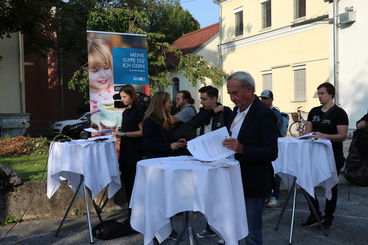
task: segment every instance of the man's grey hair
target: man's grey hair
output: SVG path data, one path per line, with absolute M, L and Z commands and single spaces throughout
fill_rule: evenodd
M 248 72 L 244 72 L 240 71 L 238 72 L 236 72 L 229 76 L 227 80 L 228 82 L 231 79 L 235 79 L 241 82 L 241 83 L 244 88 L 247 88 L 252 87 L 255 91 L 255 83 L 253 78 Z

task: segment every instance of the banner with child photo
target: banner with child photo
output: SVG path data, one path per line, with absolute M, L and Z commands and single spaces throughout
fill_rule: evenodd
M 149 96 L 148 64 L 146 35 L 93 31 L 87 31 L 88 55 L 89 88 L 91 121 L 91 127 L 99 131 L 109 129 L 113 132 L 117 131 L 121 125 L 124 106 L 120 99 L 119 92 L 120 88 L 125 85 L 133 85 L 138 95 L 145 96 Z M 119 147 L 119 142 L 115 145 Z

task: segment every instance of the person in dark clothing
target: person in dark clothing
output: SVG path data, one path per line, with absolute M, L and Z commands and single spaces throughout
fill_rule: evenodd
M 279 132 L 279 137 L 281 137 L 281 130 L 282 132 L 281 123 L 282 119 L 281 118 L 281 114 L 279 110 L 275 107 L 273 106 L 273 102 L 274 98 L 273 93 L 271 90 L 263 90 L 260 96 L 262 102 L 266 104 L 272 110 L 275 115 L 277 119 L 277 125 Z M 266 199 L 267 205 L 266 203 L 266 207 L 271 208 L 277 207 L 280 206 L 279 195 L 280 189 L 281 179 L 276 173 L 275 176 L 275 185 L 272 192 L 271 197 Z
M 179 138 L 183 138 L 188 141 L 196 137 L 196 132 L 188 125 L 188 121 L 192 119 L 197 113 L 195 107 L 193 106 L 194 100 L 191 95 L 189 91 L 185 90 L 182 90 L 177 93 L 175 100 L 176 107 L 179 111 L 174 115 L 172 116 L 173 122 L 174 137 L 178 139 Z M 178 151 L 178 155 L 190 155 L 190 153 L 186 147 L 185 147 Z
M 343 142 L 346 138 L 349 124 L 347 115 L 345 111 L 334 103 L 333 100 L 335 93 L 335 89 L 333 85 L 327 82 L 325 82 L 318 86 L 318 96 L 322 106 L 315 107 L 309 112 L 305 131 L 302 133 L 303 135 L 309 133 L 314 132 L 314 137 L 320 139 L 329 139 L 332 143 L 333 152 L 336 166 L 337 175 L 339 175 L 341 169 L 344 164 L 345 160 L 343 153 Z M 337 202 L 337 184 L 332 189 L 332 196 L 331 200 L 326 199 L 325 210 L 325 215 L 322 217 L 320 212 L 318 199 L 316 197 L 309 196 L 316 210 L 322 221 L 324 228 L 328 229 L 332 228 L 332 223 Z M 307 220 L 301 225 L 308 227 L 316 226 L 318 222 L 314 216 L 310 207 L 310 214 Z
M 367 127 L 368 125 L 368 113 L 361 118 L 361 119 L 356 122 L 356 125 L 357 129 L 361 129 Z
M 143 123 L 143 142 L 145 153 L 147 158 L 162 157 L 170 156 L 175 155 L 175 151 L 186 146 L 186 140 L 182 138 L 183 139 L 175 139 L 174 136 L 172 126 L 172 118 L 170 114 L 172 104 L 169 93 L 163 92 L 157 92 L 152 98 L 151 102 L 146 111 Z
M 271 193 L 274 174 L 273 168 L 271 162 L 277 158 L 278 154 L 278 147 L 277 143 L 278 137 L 278 131 L 275 116 L 271 109 L 264 104 L 255 94 L 255 84 L 254 80 L 250 74 L 245 72 L 236 72 L 229 77 L 227 81 L 227 91 L 235 105 L 232 123 L 230 127 L 231 131 L 231 138 L 223 140 L 223 145 L 227 148 L 235 151 L 235 159 L 239 161 L 241 169 L 246 206 L 249 233 L 246 239 L 247 244 L 258 245 L 263 244 L 262 239 L 262 217 L 264 209 L 264 199 Z
M 152 98 L 150 104 L 147 109 L 144 119 L 143 124 L 143 142 L 145 153 L 147 158 L 164 157 L 176 155 L 178 151 L 186 146 L 186 140 L 183 138 L 176 140 L 174 137 L 172 126 L 173 124 L 172 118 L 170 114 L 172 104 L 169 93 L 163 92 L 157 92 Z M 174 230 L 173 230 L 168 239 L 176 240 L 178 235 Z
M 225 126 L 229 129 L 232 118 L 232 112 L 230 108 L 222 105 L 217 102 L 218 98 L 218 89 L 212 86 L 205 86 L 199 89 L 200 96 L 200 100 L 203 107 L 199 109 L 199 113 L 192 118 L 188 123 L 189 126 L 193 128 L 193 130 L 198 130 L 198 135 L 202 135 Z M 197 238 L 204 238 L 213 237 L 217 235 L 211 230 L 209 225 L 207 224 L 205 229 L 197 234 Z
M 142 138 L 142 124 L 144 113 L 142 109 L 138 105 L 138 101 L 135 89 L 132 85 L 123 85 L 121 88 L 119 93 L 122 101 L 126 108 L 123 113 L 121 129 L 112 134 L 116 137 L 121 137 L 120 144 L 119 166 L 121 174 L 121 180 L 124 185 L 126 192 L 127 201 L 129 204 L 133 188 L 135 175 L 136 175 L 136 163 L 143 158 L 144 152 Z M 130 215 L 130 208 L 129 210 L 129 217 Z
M 212 86 L 204 86 L 199 90 L 200 94 L 200 98 L 202 106 L 199 111 L 197 115 L 192 118 L 188 123 L 191 127 L 198 130 L 197 135 L 202 135 L 206 133 L 210 132 L 225 126 L 229 129 L 232 118 L 232 112 L 230 108 L 222 105 L 218 102 L 218 89 Z

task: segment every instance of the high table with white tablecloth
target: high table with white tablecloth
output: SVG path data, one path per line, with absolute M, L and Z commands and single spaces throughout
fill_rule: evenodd
M 290 228 L 289 245 L 292 241 L 292 237 L 295 213 L 296 194 L 297 186 L 298 184 L 302 189 L 302 191 L 306 198 L 311 208 L 323 231 L 327 235 L 309 198 L 305 191 L 312 196 L 314 196 L 314 188 L 318 185 L 322 186 L 325 190 L 325 194 L 326 198 L 331 199 L 331 189 L 338 183 L 338 179 L 332 147 L 331 141 L 322 139 L 316 140 L 304 140 L 293 138 L 278 138 L 278 158 L 273 162 L 274 172 L 280 176 L 289 189 L 289 193 L 276 226 L 275 230 L 277 230 L 286 207 L 292 193 L 294 193 L 291 224 Z
M 91 192 L 91 198 L 95 197 L 104 187 L 108 186 L 108 198 L 111 198 L 121 187 L 119 170 L 115 147 L 114 143 L 109 141 L 101 142 L 81 140 L 82 141 L 58 142 L 52 142 L 49 151 L 47 185 L 47 195 L 50 199 L 60 186 L 60 180 L 66 180 L 68 184 L 76 193 L 71 202 L 67 210 L 56 234 L 56 237 L 75 198 L 76 194 L 81 194 L 81 184 L 84 191 L 86 186 Z M 93 242 L 88 205 L 85 192 L 85 199 L 91 243 Z
M 178 213 L 186 211 L 198 211 L 204 214 L 208 223 L 225 241 L 229 245 L 237 245 L 239 240 L 247 236 L 248 230 L 246 211 L 239 163 L 233 159 L 227 159 L 216 162 L 204 162 L 196 160 L 192 157 L 188 156 L 180 156 L 176 157 L 156 158 L 143 160 L 138 162 L 135 180 L 130 206 L 132 210 L 131 221 L 131 226 L 144 235 L 144 245 L 152 244 L 152 240 L 155 236 L 160 243 L 168 237 L 172 230 L 171 225 L 170 218 Z
M 75 192 L 80 181 L 81 176 L 84 176 L 84 181 L 85 185 L 92 193 L 92 197 L 95 197 L 104 187 L 108 186 L 108 198 L 112 197 L 121 187 L 119 169 L 114 142 L 75 141 L 61 143 L 59 142 L 52 142 L 50 146 L 48 162 L 47 195 L 50 199 L 60 186 L 60 180 L 67 180 L 69 186 L 74 190 Z
M 304 140 L 293 138 L 278 138 L 278 158 L 272 163 L 275 171 L 283 180 L 285 184 L 290 188 L 293 178 L 296 177 L 296 183 L 305 190 L 312 196 L 314 196 L 314 189 L 317 185 L 321 185 L 325 190 L 326 198 L 331 199 L 331 188 L 337 184 L 338 180 L 332 146 L 331 142 L 328 140 Z

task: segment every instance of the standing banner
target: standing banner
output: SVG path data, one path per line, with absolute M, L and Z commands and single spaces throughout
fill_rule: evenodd
M 92 31 L 87 31 L 88 51 L 89 92 L 90 98 L 90 107 L 92 127 L 98 130 L 111 129 L 115 131 L 121 126 L 123 107 L 118 95 L 121 86 L 129 84 L 134 86 L 138 94 L 149 96 L 147 45 L 146 35 Z

